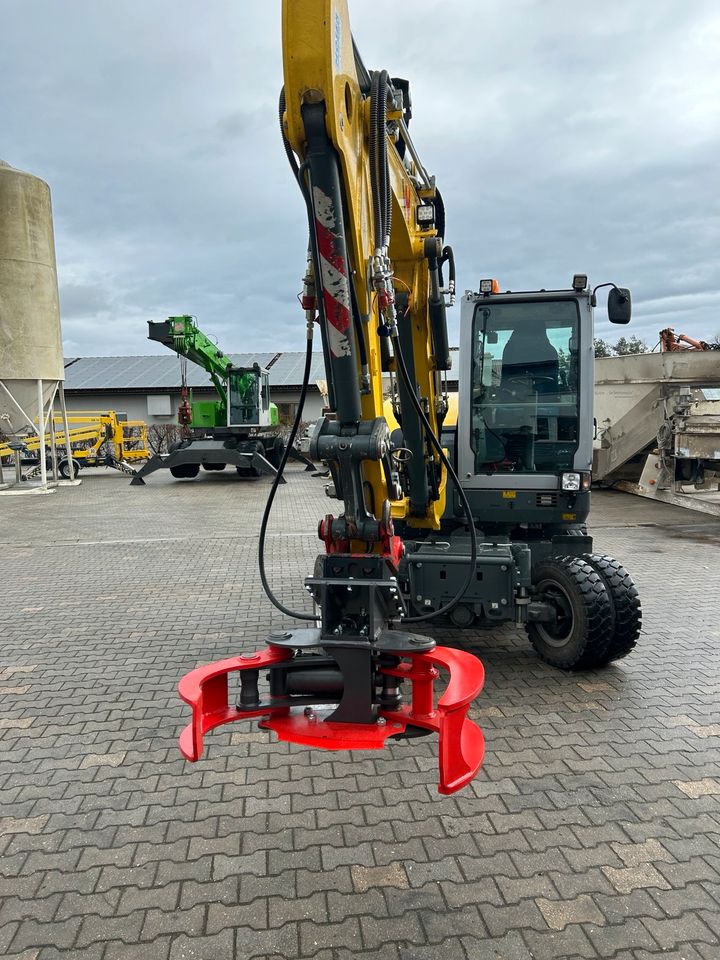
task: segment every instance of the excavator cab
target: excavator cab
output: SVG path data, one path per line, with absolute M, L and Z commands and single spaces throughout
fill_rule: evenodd
M 239 367 L 229 369 L 227 376 L 228 392 L 228 427 L 253 426 L 268 426 L 277 424 L 277 407 L 269 401 L 269 373 L 256 364 L 252 367 Z
M 593 311 L 596 301 L 585 275 L 575 275 L 571 289 L 500 293 L 496 281 L 483 281 L 478 292 L 466 291 L 462 300 L 458 410 L 454 434 L 446 421 L 444 439 L 452 451 L 482 546 L 476 562 L 476 577 L 450 616 L 456 626 L 467 627 L 512 621 L 524 625 L 537 652 L 550 664 L 565 669 L 595 668 L 627 654 L 635 645 L 640 628 L 640 604 L 630 576 L 613 558 L 595 555 L 585 525 L 589 511 L 594 428 L 593 410 L 594 380 Z M 452 595 L 470 551 L 463 513 L 456 493 L 448 497 L 441 531 L 416 542 L 404 567 L 408 599 L 416 609 L 436 610 Z M 630 291 L 613 286 L 608 308 L 610 322 L 627 323 L 630 315 Z
M 470 414 L 460 418 L 458 455 L 461 472 L 480 520 L 490 513 L 497 521 L 497 492 L 506 489 L 511 475 L 514 491 L 546 489 L 555 494 L 565 472 L 587 473 L 592 461 L 592 409 L 581 389 L 587 378 L 592 385 L 592 319 L 588 296 L 571 291 L 546 294 L 468 297 L 462 337 L 469 349 L 461 354 L 461 363 L 467 357 L 461 376 L 461 410 Z M 573 491 L 574 510 L 560 496 L 553 508 L 558 523 L 563 523 L 562 513 L 587 514 L 587 492 L 581 485 L 579 491 Z M 503 522 L 511 510 L 505 497 Z M 590 345 L 584 355 L 580 343 Z M 516 501 L 512 507 L 514 521 L 517 511 Z

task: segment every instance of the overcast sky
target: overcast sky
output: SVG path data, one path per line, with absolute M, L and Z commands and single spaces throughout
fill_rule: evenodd
M 426 167 L 435 174 L 447 207 L 447 239 L 457 251 L 459 289 L 476 288 L 481 277 L 495 276 L 509 289 L 568 286 L 573 272 L 588 272 L 594 283 L 612 280 L 633 290 L 635 318 L 630 329 L 612 328 L 599 317 L 598 334 L 612 338 L 634 331 L 652 345 L 663 325 L 707 337 L 720 333 L 720 173 L 720 6 L 712 0 L 415 0 L 350 0 L 353 31 L 367 66 L 409 78 L 413 97 L 413 137 Z M 281 81 L 280 1 L 212 0 L 0 0 L 3 28 L 0 38 L 0 159 L 45 178 L 52 187 L 66 356 L 158 353 L 164 349 L 146 340 L 146 320 L 190 312 L 230 351 L 304 349 L 304 321 L 296 300 L 305 261 L 306 213 L 280 143 L 275 108 Z M 451 312 L 451 341 L 457 344 L 458 308 Z

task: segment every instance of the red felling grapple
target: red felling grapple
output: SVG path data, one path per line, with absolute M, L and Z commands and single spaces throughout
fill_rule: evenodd
M 439 792 L 447 795 L 460 789 L 472 780 L 483 761 L 484 739 L 481 730 L 467 715 L 469 704 L 480 693 L 485 678 L 481 660 L 464 651 L 437 646 L 417 653 L 402 649 L 391 650 L 392 646 L 407 647 L 415 635 L 391 631 L 380 637 L 378 673 L 383 679 L 386 707 L 381 696 L 372 722 L 334 722 L 335 706 L 326 702 L 289 705 L 288 687 L 296 692 L 294 700 L 318 699 L 318 693 L 303 696 L 301 691 L 317 685 L 317 676 L 328 667 L 324 657 L 298 657 L 298 648 L 306 652 L 316 645 L 320 649 L 320 630 L 297 630 L 283 636 L 260 652 L 245 654 L 194 669 L 180 680 L 179 694 L 193 709 L 192 719 L 180 737 L 180 750 L 189 761 L 197 761 L 202 754 L 204 734 L 216 727 L 233 721 L 260 718 L 260 727 L 274 731 L 278 739 L 327 750 L 381 749 L 387 740 L 423 730 L 439 733 Z M 412 683 L 411 701 L 393 708 L 389 705 L 394 692 L 402 681 Z M 271 690 L 277 692 L 261 703 L 258 687 L 259 672 L 268 669 Z M 435 705 L 432 686 L 439 676 L 439 668 L 450 673 L 448 684 Z M 229 675 L 239 672 L 240 688 L 237 706 L 229 704 Z M 331 673 L 329 688 L 338 675 Z M 427 638 L 416 638 L 427 646 Z

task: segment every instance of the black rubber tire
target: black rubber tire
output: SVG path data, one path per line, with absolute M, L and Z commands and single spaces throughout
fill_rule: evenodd
M 206 463 L 202 465 L 204 470 L 209 471 L 221 471 L 225 469 L 226 465 L 225 463 Z
M 610 597 L 604 581 L 586 560 L 578 557 L 553 557 L 538 563 L 533 570 L 533 596 L 554 600 L 561 614 L 556 625 L 535 622 L 527 624 L 526 628 L 531 644 L 542 659 L 549 664 L 563 670 L 589 670 L 604 662 L 613 634 L 613 612 Z
M 200 464 L 181 464 L 169 468 L 172 476 L 177 479 L 194 479 L 198 476 L 200 469 Z
M 67 458 L 60 460 L 58 467 L 58 472 L 60 477 L 65 480 L 72 479 L 76 479 L 80 470 L 80 466 L 74 458 L 71 461 L 71 466 L 68 462 Z
M 606 664 L 621 659 L 629 654 L 636 645 L 641 631 L 642 617 L 641 601 L 633 581 L 626 569 L 613 557 L 605 555 L 590 555 L 583 558 L 588 562 L 603 580 L 612 602 L 613 614 L 613 634 L 602 663 Z

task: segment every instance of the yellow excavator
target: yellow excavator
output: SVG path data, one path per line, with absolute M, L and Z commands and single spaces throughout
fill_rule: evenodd
M 483 735 L 466 711 L 483 686 L 483 664 L 469 653 L 438 646 L 415 625 L 447 615 L 457 627 L 511 622 L 525 627 L 538 656 L 562 670 L 602 666 L 631 652 L 640 632 L 640 601 L 627 571 L 612 557 L 595 555 L 584 522 L 589 511 L 593 426 L 593 312 L 597 294 L 585 274 L 576 274 L 569 289 L 509 292 L 491 278 L 461 297 L 460 394 L 453 408 L 445 382 L 451 365 L 445 310 L 456 298 L 453 249 L 445 244 L 445 210 L 435 179 L 425 170 L 408 131 L 413 108 L 408 81 L 366 68 L 352 39 L 346 0 L 285 0 L 283 7 L 284 86 L 278 103 L 283 145 L 306 207 L 309 227 L 308 259 L 301 302 L 308 328 L 305 383 L 289 446 L 294 442 L 308 379 L 314 330 L 319 329 L 326 368 L 329 413 L 316 423 L 310 442 L 310 455 L 329 469 L 328 495 L 342 502 L 343 511 L 320 519 L 318 534 L 325 547 L 305 585 L 318 613 L 292 610 L 272 593 L 263 557 L 269 513 L 287 458 L 283 458 L 269 496 L 259 535 L 259 572 L 266 594 L 279 610 L 307 626 L 272 632 L 266 649 L 199 668 L 182 679 L 179 693 L 193 708 L 193 719 L 181 736 L 181 750 L 191 761 L 200 757 L 205 732 L 221 724 L 254 716 L 282 740 L 328 749 L 381 748 L 387 740 L 435 730 L 439 735 L 439 790 L 450 794 L 473 779 L 483 759 Z M 609 320 L 625 325 L 632 314 L 630 291 L 609 283 Z M 230 705 L 227 677 L 239 674 L 239 697 Z M 432 690 L 441 673 L 450 680 L 438 698 Z M 388 383 L 389 410 L 382 400 Z
M 193 708 L 193 719 L 181 736 L 181 751 L 191 761 L 201 756 L 204 733 L 220 724 L 256 716 L 282 740 L 328 749 L 379 749 L 391 738 L 439 733 L 439 791 L 447 793 L 460 789 L 477 774 L 485 750 L 482 733 L 466 712 L 483 685 L 483 665 L 473 654 L 442 647 L 413 629 L 427 614 L 410 615 L 397 582 L 405 548 L 394 527 L 398 519 L 418 528 L 439 530 L 445 504 L 447 479 L 452 476 L 461 499 L 465 496 L 438 438 L 448 402 L 442 379 L 451 366 L 444 306 L 454 295 L 453 251 L 443 243 L 445 209 L 434 179 L 424 168 L 407 130 L 412 113 L 408 82 L 365 67 L 354 44 L 345 0 L 285 0 L 283 7 L 284 88 L 280 96 L 279 115 L 283 144 L 307 209 L 309 229 L 307 269 L 301 301 L 307 324 L 306 388 L 314 333 L 318 326 L 326 365 L 330 414 L 319 421 L 311 442 L 312 456 L 330 467 L 333 494 L 345 505 L 342 515 L 322 518 L 318 533 L 325 547 L 305 585 L 320 612 L 292 611 L 272 594 L 265 574 L 263 541 L 278 479 L 273 483 L 260 533 L 260 576 L 275 606 L 308 626 L 270 633 L 267 649 L 196 669 L 181 680 L 180 694 Z M 394 447 L 383 411 L 383 370 L 389 374 L 397 397 L 404 438 L 402 448 Z M 237 673 L 241 684 L 236 703 L 229 703 L 228 675 Z M 432 690 L 441 670 L 449 679 L 439 698 Z M 474 538 L 464 581 L 471 580 L 477 545 Z M 260 690 L 260 672 L 267 673 L 268 690 Z

